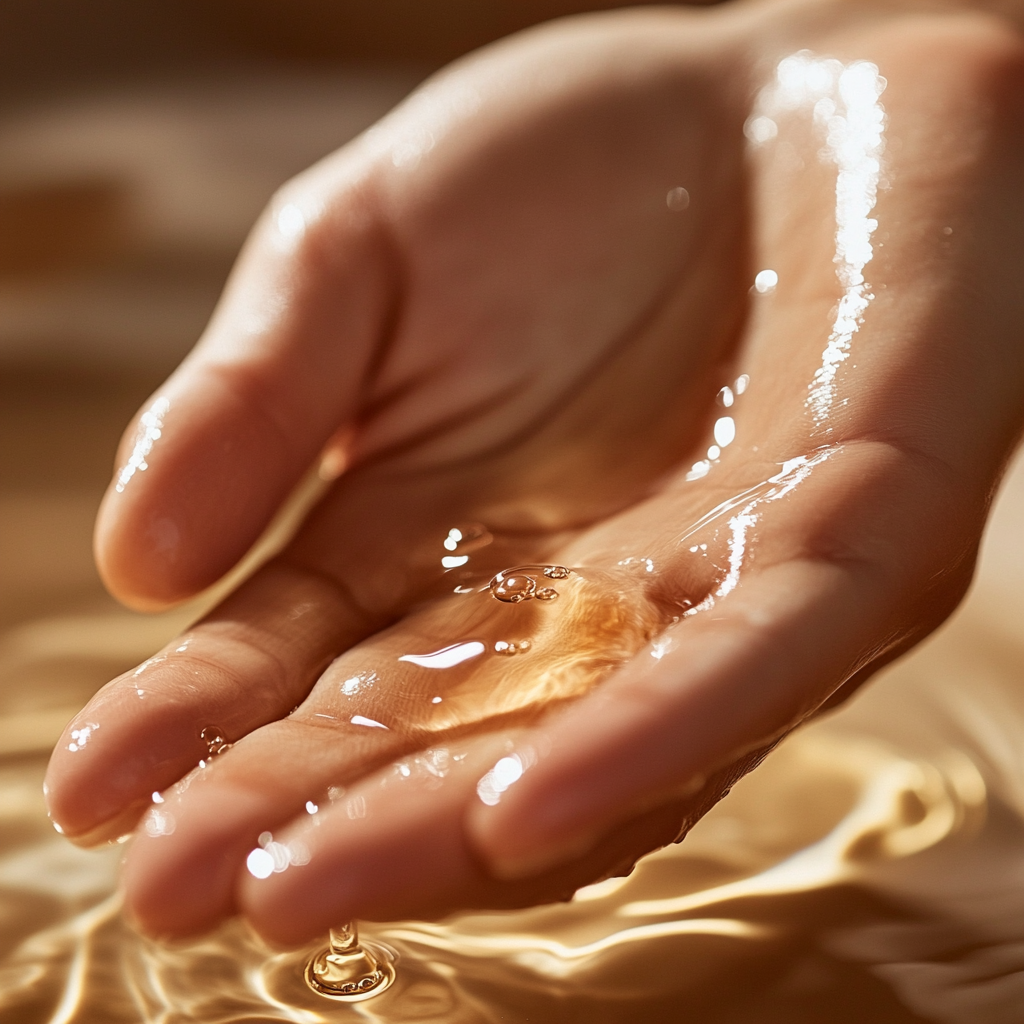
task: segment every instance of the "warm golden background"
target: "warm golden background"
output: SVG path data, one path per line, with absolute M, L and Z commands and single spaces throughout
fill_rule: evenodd
M 302 959 L 272 958 L 234 926 L 195 948 L 167 950 L 140 942 L 121 922 L 113 890 L 118 850 L 77 851 L 49 829 L 40 791 L 47 755 L 66 721 L 101 683 L 152 653 L 184 623 L 189 610 L 148 618 L 120 610 L 100 586 L 89 554 L 91 527 L 124 423 L 198 337 L 249 225 L 278 184 L 373 122 L 432 69 L 479 44 L 541 19 L 614 4 L 514 0 L 5 0 L 0 6 L 0 1024 L 166 1024 L 317 1020 L 284 976 Z M 593 887 L 572 904 L 511 915 L 467 915 L 443 927 L 406 923 L 382 933 L 405 955 L 399 983 L 375 1005 L 387 1022 L 653 1024 L 1020 1024 L 1024 1000 L 1024 467 L 1020 462 L 1002 496 L 974 593 L 949 626 L 830 719 L 800 731 L 698 826 L 686 843 L 647 860 L 630 880 Z M 274 1006 L 255 978 L 285 999 Z

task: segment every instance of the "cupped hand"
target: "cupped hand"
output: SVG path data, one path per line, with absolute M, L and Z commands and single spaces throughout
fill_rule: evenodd
M 97 528 L 97 558 L 111 591 L 135 607 L 160 607 L 200 592 L 237 564 L 312 465 L 333 482 L 288 545 L 207 616 L 140 668 L 108 684 L 67 729 L 47 776 L 51 814 L 67 835 L 85 843 L 119 836 L 145 817 L 126 859 L 127 907 L 146 931 L 187 936 L 241 911 L 271 940 L 299 942 L 344 919 L 440 915 L 460 907 L 509 907 L 562 897 L 682 834 L 789 730 L 842 697 L 944 620 L 966 590 L 991 494 L 1022 426 L 1024 231 L 1024 43 L 1008 20 L 922 5 L 761 4 L 697 13 L 664 9 L 573 19 L 518 36 L 451 67 L 362 137 L 282 189 L 253 233 L 205 337 L 128 430 Z

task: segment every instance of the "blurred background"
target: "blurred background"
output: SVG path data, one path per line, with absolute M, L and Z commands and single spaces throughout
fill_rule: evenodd
M 621 5 L 598 0 L 101 0 L 6 0 L 0 7 L 0 631 L 45 615 L 100 610 L 108 605 L 90 561 L 91 520 L 108 479 L 117 438 L 131 415 L 198 338 L 249 227 L 277 186 L 372 123 L 436 67 L 492 39 L 554 16 Z M 97 664 L 95 684 L 114 666 Z

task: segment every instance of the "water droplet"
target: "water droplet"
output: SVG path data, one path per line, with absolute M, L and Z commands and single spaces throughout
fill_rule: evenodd
M 424 668 L 437 669 L 447 669 L 460 664 L 483 653 L 486 649 L 484 644 L 479 641 L 468 641 L 448 646 L 436 651 L 425 654 L 408 654 L 398 657 L 399 662 L 407 662 Z
M 353 715 L 350 720 L 350 724 L 358 726 L 362 726 L 387 730 L 387 726 L 377 721 L 361 715 Z
M 176 820 L 170 812 L 153 808 L 148 812 L 143 821 L 143 829 L 148 836 L 156 838 L 173 834 L 176 827 Z
M 563 566 L 526 565 L 511 568 L 498 573 L 490 580 L 489 589 L 493 597 L 506 603 L 517 603 L 535 598 L 542 600 L 552 600 L 558 596 L 554 588 L 538 587 L 537 575 L 552 579 L 566 579 L 572 571 Z
M 716 444 L 722 448 L 727 447 L 735 438 L 736 433 L 735 420 L 730 416 L 719 417 L 714 426 L 714 435 Z
M 681 212 L 686 210 L 690 204 L 690 196 L 687 190 L 680 185 L 669 190 L 666 196 L 666 204 L 669 210 L 673 212 Z
M 531 647 L 531 643 L 529 639 L 525 639 L 517 642 L 513 641 L 499 641 L 495 643 L 494 648 L 495 653 L 506 656 L 510 656 L 528 651 Z
M 256 848 L 251 851 L 247 858 L 246 865 L 249 872 L 256 878 L 262 880 L 270 877 L 273 872 L 274 865 L 273 858 L 264 850 L 260 848 Z
M 216 756 L 225 752 L 231 748 L 232 744 L 227 741 L 222 731 L 219 727 L 211 725 L 204 728 L 200 733 L 200 739 L 207 748 L 208 756 L 205 760 L 209 760 Z
M 469 555 L 492 542 L 494 536 L 480 523 L 470 523 L 452 527 L 442 542 L 444 549 L 451 553 L 442 557 L 442 567 L 447 570 L 465 565 L 469 560 Z

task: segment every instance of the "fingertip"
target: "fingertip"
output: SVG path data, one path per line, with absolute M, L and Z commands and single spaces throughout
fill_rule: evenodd
M 205 934 L 236 913 L 235 878 L 248 848 L 256 844 L 252 821 L 257 820 L 263 804 L 259 795 L 220 787 L 193 798 L 187 808 L 175 796 L 150 809 L 126 855 L 122 875 L 126 910 L 141 933 L 160 939 L 183 939 Z
M 572 823 L 569 815 L 562 813 L 557 793 L 544 792 L 543 783 L 538 793 L 535 778 L 526 778 L 538 761 L 535 751 L 528 745 L 504 755 L 482 774 L 466 809 L 464 824 L 468 845 L 493 877 L 499 881 L 514 882 L 532 878 L 559 866 L 584 857 L 601 839 L 605 830 L 602 826 Z
M 334 923 L 364 915 L 365 899 L 387 873 L 382 863 L 367 865 L 365 824 L 353 820 L 346 836 L 333 835 L 326 843 L 318 827 L 321 822 L 293 823 L 280 837 L 264 845 L 253 844 L 238 872 L 235 899 L 240 912 L 263 940 L 274 946 L 293 947 L 323 935 Z
M 195 590 L 173 585 L 166 568 L 166 560 L 159 557 L 178 531 L 173 521 L 168 517 L 153 530 L 140 525 L 137 516 L 125 512 L 124 505 L 111 484 L 98 510 L 93 536 L 94 561 L 101 580 L 108 592 L 122 604 L 134 611 L 153 613 L 164 611 L 193 596 Z M 145 542 L 156 533 L 157 544 Z
M 467 848 L 460 824 L 466 793 L 459 767 L 438 784 L 397 775 L 379 776 L 313 815 L 304 815 L 281 833 L 275 850 L 267 849 L 278 865 L 271 869 L 269 857 L 254 849 L 239 876 L 237 892 L 238 907 L 260 935 L 275 943 L 294 945 L 323 934 L 330 926 L 347 919 L 395 920 L 407 917 L 434 918 L 469 902 L 488 883 Z
M 586 830 L 570 835 L 543 835 L 530 828 L 523 828 L 517 817 L 510 815 L 500 816 L 491 809 L 477 804 L 469 807 L 466 817 L 466 834 L 470 847 L 483 863 L 491 876 L 500 882 L 519 882 L 540 876 L 553 869 L 585 857 L 598 843 L 603 835 L 602 830 Z
M 208 369 L 164 390 L 140 414 L 130 442 L 122 446 L 122 459 L 100 507 L 94 534 L 94 553 L 101 577 L 112 594 L 130 607 L 146 611 L 160 610 L 189 599 L 222 578 L 252 547 L 305 468 L 263 407 L 261 401 L 229 373 Z
M 107 732 L 87 708 L 68 724 L 51 754 L 43 786 L 47 812 L 57 831 L 74 844 L 86 848 L 97 846 L 130 832 L 149 803 L 133 797 L 123 789 L 124 776 L 112 755 L 113 744 L 104 742 Z

